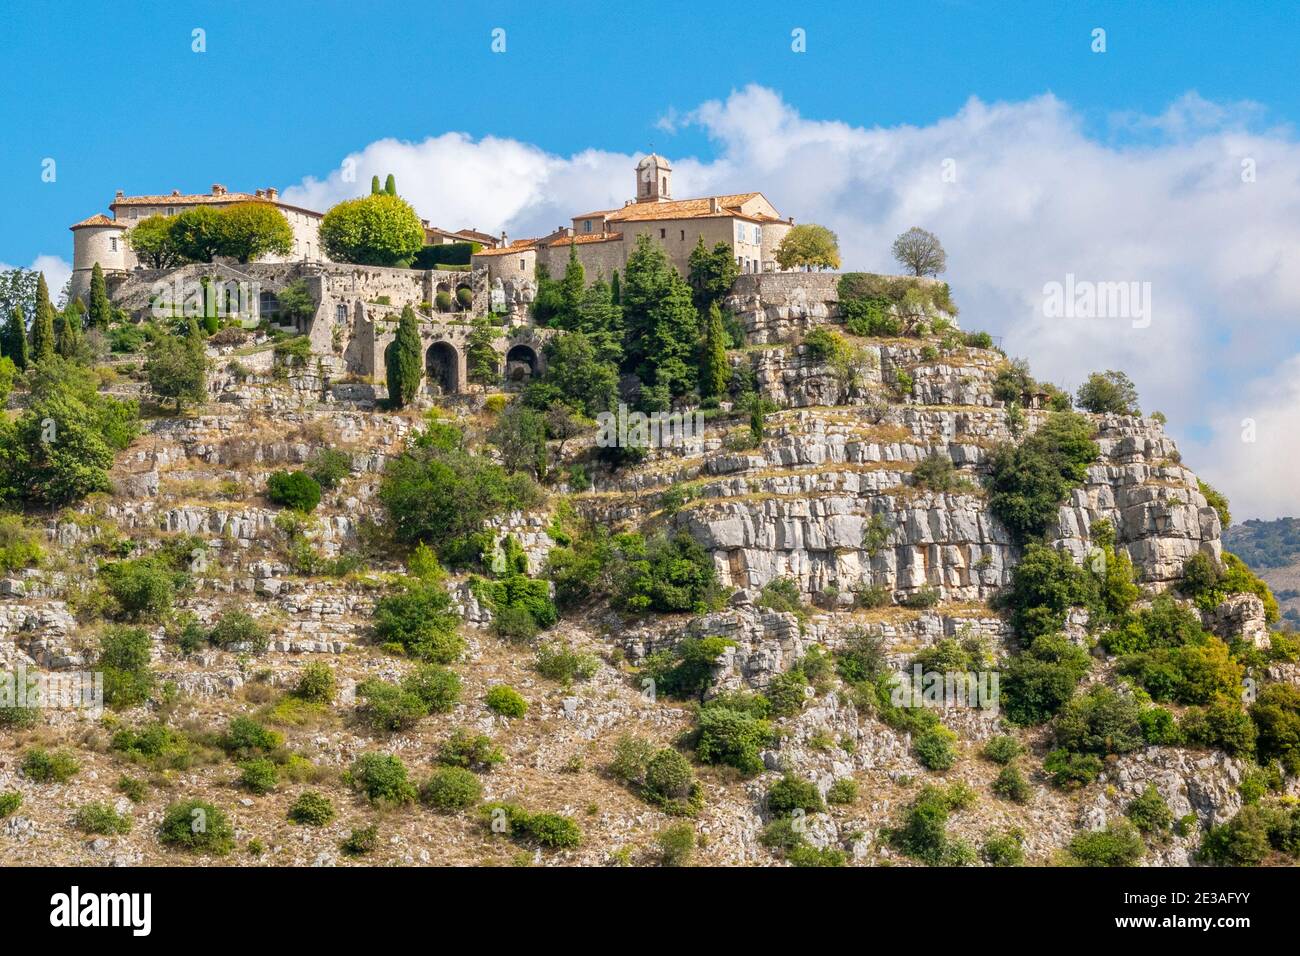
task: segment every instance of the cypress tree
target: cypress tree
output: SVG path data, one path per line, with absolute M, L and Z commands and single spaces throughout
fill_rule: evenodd
M 0 335 L 0 353 L 11 360 L 20 372 L 28 368 L 29 360 L 28 346 L 24 315 L 20 306 L 15 305 Z
M 108 329 L 111 316 L 111 304 L 107 295 L 104 275 L 100 265 L 96 262 L 93 268 L 90 286 L 90 301 L 88 315 L 88 327 L 104 331 Z
M 610 285 L 610 292 L 611 302 L 615 305 L 621 305 L 621 292 L 620 279 L 618 271 L 614 269 Z
M 710 304 L 706 321 L 702 347 L 699 386 L 702 397 L 715 397 L 724 394 L 730 378 L 730 369 L 727 361 L 726 342 L 727 337 L 718 303 L 715 301 Z
M 395 178 L 393 174 L 389 173 L 386 178 L 384 192 L 388 195 L 393 196 L 397 196 L 397 192 L 395 182 Z
M 569 262 L 567 263 L 564 276 L 560 283 L 560 293 L 562 313 L 558 318 L 562 321 L 552 320 L 552 324 L 561 328 L 572 328 L 576 320 L 585 287 L 585 270 L 576 254 L 576 243 L 570 242 Z
M 414 399 L 417 393 L 421 375 L 421 345 L 415 313 L 408 303 L 402 311 L 396 336 L 385 352 L 386 379 L 390 405 L 395 408 L 403 408 Z
M 380 187 L 378 175 L 373 175 L 371 183 L 371 194 L 376 195 L 380 193 Z
M 31 333 L 30 361 L 38 363 L 54 355 L 56 348 L 54 320 L 54 309 L 49 297 L 48 288 L 44 275 L 39 273 L 36 297 L 36 312 Z
M 62 357 L 70 360 L 75 359 L 81 350 L 82 336 L 82 308 L 79 299 L 75 299 L 59 314 L 56 324 L 55 344 L 57 353 Z

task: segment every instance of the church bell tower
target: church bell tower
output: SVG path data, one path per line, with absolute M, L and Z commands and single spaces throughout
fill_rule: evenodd
M 637 185 L 636 202 L 655 202 L 671 200 L 671 167 L 666 159 L 652 152 L 643 158 L 637 165 L 636 170 Z

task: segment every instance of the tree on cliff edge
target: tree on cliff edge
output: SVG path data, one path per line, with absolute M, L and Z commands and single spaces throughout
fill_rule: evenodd
M 825 226 L 809 223 L 795 226 L 789 230 L 777 248 L 775 255 L 779 266 L 783 269 L 802 267 L 839 269 L 841 262 L 836 235 Z
M 892 247 L 892 254 L 899 263 L 914 276 L 936 276 L 946 270 L 946 254 L 937 236 L 926 230 L 917 227 L 913 227 L 897 237 Z

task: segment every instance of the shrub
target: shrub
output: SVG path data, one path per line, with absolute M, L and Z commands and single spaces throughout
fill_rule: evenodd
M 28 527 L 20 515 L 0 515 L 0 574 L 6 574 L 37 563 L 42 559 L 43 553 L 38 532 L 34 529 Z M 0 397 L 0 405 L 4 404 Z
M 320 240 L 329 258 L 337 262 L 405 268 L 424 247 L 424 231 L 419 218 L 411 206 L 397 195 L 378 193 L 340 202 L 326 212 L 320 223 Z
M 650 611 L 662 613 L 689 612 L 700 614 L 713 609 L 720 603 L 721 595 L 712 556 L 686 532 L 680 532 L 670 537 L 661 533 L 646 540 L 637 534 L 616 535 L 614 539 L 615 552 L 613 556 L 614 604 L 621 609 L 635 613 Z
M 1122 820 L 1117 823 L 1111 823 L 1103 830 L 1082 832 L 1076 835 L 1069 844 L 1069 852 L 1082 865 L 1110 867 L 1134 865 L 1145 854 L 1145 848 L 1137 829 L 1127 820 Z
M 1069 789 L 1090 783 L 1101 773 L 1103 766 L 1101 759 L 1093 754 L 1074 753 L 1062 748 L 1050 752 L 1043 762 L 1044 771 L 1050 775 L 1054 784 L 1059 787 Z
M 506 831 L 520 838 L 529 839 L 548 848 L 567 849 L 580 845 L 582 838 L 581 830 L 571 818 L 551 813 L 532 813 L 512 804 L 492 804 L 483 808 L 483 816 L 492 826 L 493 832 L 502 832 L 497 829 L 498 821 L 505 821 Z
M 1217 637 L 1208 636 L 1199 642 L 1171 648 L 1157 648 L 1123 658 L 1120 663 L 1120 673 L 1132 675 L 1155 701 L 1171 700 L 1186 704 L 1206 704 L 1220 696 L 1230 696 L 1239 690 L 1245 667 L 1233 659 L 1226 644 Z
M 787 774 L 768 789 L 766 800 L 769 811 L 778 816 L 791 815 L 796 809 L 807 813 L 816 813 L 825 811 L 825 805 L 816 785 L 810 781 L 797 778 Z
M 427 805 L 444 811 L 465 809 L 478 802 L 482 794 L 482 787 L 474 773 L 461 767 L 445 766 L 437 769 L 421 789 L 420 800 Z
M 333 670 L 323 662 L 310 662 L 304 668 L 294 689 L 294 695 L 300 699 L 312 703 L 327 705 L 333 702 L 337 689 L 337 683 Z
M 236 758 L 245 758 L 267 754 L 279 748 L 284 742 L 280 734 L 267 728 L 255 719 L 245 716 L 238 716 L 231 720 L 221 742 L 222 748 Z
M 461 728 L 456 728 L 439 750 L 437 761 L 445 765 L 480 770 L 488 770 L 505 759 L 499 748 L 494 745 L 488 736 L 481 734 L 473 734 Z
M 316 826 L 324 826 L 334 819 L 336 812 L 330 800 L 321 793 L 314 791 L 306 791 L 299 796 L 291 806 L 288 812 L 287 817 L 290 821 L 301 825 Z
M 1079 406 L 1087 411 L 1100 414 L 1105 413 L 1124 415 L 1140 415 L 1137 392 L 1133 383 L 1126 374 L 1120 371 L 1109 370 L 1103 373 L 1092 373 L 1076 393 L 1076 401 Z
M 1001 689 L 1001 704 L 1009 722 L 1022 726 L 1043 723 L 1055 714 L 1073 695 L 1076 687 L 1090 668 L 1090 658 L 1086 652 L 1061 635 L 1042 635 L 1034 639 L 1027 651 L 1010 657 L 1003 666 Z
M 98 667 L 103 673 L 105 702 L 115 707 L 131 707 L 146 701 L 154 686 L 154 675 L 150 668 L 151 641 L 147 632 L 140 628 L 114 627 L 105 632 L 101 639 Z
M 18 700 L 13 700 L 14 706 L 0 706 L 0 727 L 20 729 L 32 727 L 39 722 L 40 714 L 39 708 L 34 706 L 17 706 Z M 13 688 L 11 699 L 18 697 L 20 692 L 17 682 L 19 675 L 0 672 L 0 688 Z M 29 683 L 34 680 L 35 675 L 28 673 L 27 679 Z
M 1158 834 L 1168 831 L 1174 823 L 1172 812 L 1153 783 L 1149 783 L 1142 793 L 1127 804 L 1125 813 L 1142 834 Z
M 650 760 L 655 754 L 653 745 L 644 739 L 624 734 L 615 741 L 614 757 L 610 764 L 609 770 L 616 778 L 625 783 L 642 783 Z
M 981 849 L 981 858 L 989 865 L 995 867 L 1017 867 L 1024 864 L 1023 832 L 1013 828 L 1005 833 L 990 835 Z
M 51 752 L 39 747 L 33 747 L 25 751 L 21 764 L 21 770 L 27 778 L 37 783 L 67 783 L 80 769 L 80 764 L 70 752 L 63 750 Z
M 719 637 L 689 638 L 681 639 L 674 648 L 649 655 L 643 665 L 644 671 L 655 683 L 656 691 L 675 698 L 702 697 L 711 684 L 718 659 L 735 643 Z
M 267 478 L 267 495 L 271 502 L 305 513 L 310 513 L 319 505 L 321 498 L 321 486 L 314 477 L 303 471 L 276 471 Z
M 1188 743 L 1220 749 L 1231 755 L 1238 756 L 1254 753 L 1256 747 L 1257 733 L 1256 726 L 1236 698 L 1220 697 L 1204 707 L 1190 709 L 1184 713 L 1179 729 Z
M 376 825 L 369 825 L 364 827 L 354 828 L 347 839 L 341 845 L 342 851 L 349 856 L 366 855 L 378 847 L 378 829 Z
M 81 806 L 76 813 L 75 825 L 85 833 L 96 835 L 116 835 L 129 833 L 132 827 L 132 823 L 129 817 L 119 814 L 109 803 L 93 802 Z
M 802 618 L 806 613 L 797 581 L 789 578 L 777 578 L 764 585 L 756 602 L 758 606 L 768 608 L 775 611 L 793 613 Z
M 693 826 L 686 822 L 678 822 L 663 829 L 655 838 L 662 864 L 669 867 L 683 866 L 688 862 L 695 848 L 695 834 Z
M 1167 709 L 1160 707 L 1150 707 L 1141 711 L 1138 716 L 1143 738 L 1147 744 L 1172 746 L 1183 742 L 1183 736 L 1177 725 L 1174 715 Z
M 460 619 L 454 610 L 450 594 L 439 584 L 413 584 L 397 593 L 383 596 L 376 603 L 374 614 L 375 633 L 381 643 L 398 647 L 413 657 L 441 664 L 450 664 L 459 658 L 464 651 L 465 643 L 457 630 Z
M 702 763 L 730 765 L 746 773 L 757 773 L 764 768 L 759 752 L 774 740 L 774 731 L 770 723 L 749 713 L 720 706 L 706 706 L 699 713 L 696 743 L 696 756 Z
M 670 813 L 687 813 L 693 810 L 698 800 L 699 791 L 693 770 L 688 760 L 673 748 L 662 748 L 653 754 L 645 764 L 644 777 L 644 796 Z
M 324 490 L 331 490 L 339 486 L 351 473 L 352 459 L 348 453 L 334 448 L 325 448 L 317 451 L 308 462 L 305 472 Z
M 408 803 L 415 799 L 415 787 L 409 782 L 407 768 L 400 758 L 390 754 L 368 753 L 358 758 L 344 775 L 344 782 L 354 789 L 363 793 L 370 802 L 397 805 Z
M 448 712 L 458 703 L 461 691 L 461 681 L 456 673 L 446 668 L 435 665 L 424 665 L 419 667 L 406 677 L 403 682 L 404 689 L 414 694 L 422 701 L 429 712 L 436 713 Z
M 771 703 L 772 716 L 781 717 L 793 716 L 801 711 L 807 699 L 808 682 L 804 673 L 796 668 L 772 677 L 765 694 Z
M 577 681 L 585 681 L 594 676 L 599 667 L 599 661 L 593 654 L 579 651 L 560 641 L 550 641 L 538 650 L 535 661 L 536 668 L 541 675 L 567 685 Z
M 1021 541 L 1041 535 L 1057 520 L 1059 505 L 1065 501 L 1071 490 L 1085 481 L 1088 466 L 1099 455 L 1099 447 L 1091 440 L 1092 425 L 1086 418 L 1069 412 L 1055 412 L 1041 428 L 1018 445 L 1002 446 L 990 457 L 989 507 L 1010 532 Z
M 1008 735 L 1001 735 L 992 738 L 986 743 L 981 753 L 987 759 L 997 764 L 1006 765 L 1010 763 L 1024 752 L 1024 748 L 1016 738 Z
M 1023 804 L 1029 802 L 1032 795 L 1032 788 L 1019 769 L 1015 764 L 1006 764 L 999 773 L 992 786 L 993 792 L 998 796 L 1016 803 Z
M 858 784 L 853 778 L 839 778 L 834 781 L 828 789 L 825 799 L 827 803 L 835 805 L 849 805 L 855 803 L 858 797 Z
M 1199 858 L 1214 865 L 1227 866 L 1255 866 L 1265 861 L 1270 852 L 1269 825 L 1268 816 L 1262 808 L 1254 805 L 1246 805 L 1228 822 L 1211 828 L 1205 835 L 1198 853 Z
M 148 794 L 148 786 L 144 781 L 124 774 L 117 781 L 116 788 L 133 803 L 141 803 Z
M 102 567 L 99 573 L 110 597 L 116 605 L 116 616 L 129 620 L 154 620 L 171 609 L 178 587 L 185 577 L 167 568 L 158 559 L 150 557 L 113 562 Z
M 1257 751 L 1261 764 L 1278 760 L 1290 775 L 1300 774 L 1300 688 L 1287 683 L 1274 683 L 1264 687 L 1250 709 L 1250 716 L 1257 730 Z
M 278 784 L 279 774 L 276 764 L 271 760 L 264 758 L 254 758 L 240 764 L 241 773 L 240 784 L 246 789 L 255 794 L 263 795 L 274 790 Z
M 505 685 L 496 685 L 489 690 L 485 698 L 487 706 L 492 710 L 504 716 L 518 718 L 522 717 L 526 714 L 528 707 L 526 700 L 514 689 Z
M 1053 727 L 1058 745 L 1074 753 L 1116 754 L 1129 752 L 1145 745 L 1138 717 L 1140 706 L 1132 695 L 1097 684 L 1085 694 L 1070 701 L 1054 721 Z
M 159 838 L 163 844 L 195 852 L 202 852 L 220 856 L 228 854 L 234 845 L 234 830 L 226 814 L 213 804 L 197 799 L 191 799 L 167 807 L 159 831 Z
M 952 492 L 964 486 L 964 480 L 947 453 L 932 453 L 916 465 L 912 472 L 913 480 L 918 487 L 939 492 Z
M 927 785 L 918 794 L 907 810 L 902 826 L 889 831 L 890 842 L 901 852 L 932 865 L 940 865 L 952 859 L 954 847 L 947 834 L 947 824 L 950 812 L 959 809 L 968 802 L 964 791 Z
M 269 645 L 269 636 L 266 630 L 246 611 L 235 609 L 224 612 L 213 625 L 209 632 L 209 639 L 215 646 L 226 649 L 244 645 L 256 653 L 263 653 Z
M 958 736 L 946 727 L 936 724 L 917 736 L 913 743 L 913 750 L 916 757 L 921 764 L 931 770 L 942 771 L 950 769 L 956 761 L 957 755 L 953 745 Z
M 6 818 L 14 813 L 21 807 L 23 800 L 22 794 L 17 791 L 7 791 L 0 794 L 0 819 Z

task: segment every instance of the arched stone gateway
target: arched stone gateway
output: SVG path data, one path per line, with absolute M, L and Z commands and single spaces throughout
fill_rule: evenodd
M 425 360 L 428 388 L 436 394 L 453 395 L 459 391 L 459 356 L 454 346 L 446 342 L 434 342 L 427 350 Z
M 506 381 L 522 381 L 536 376 L 539 371 L 539 363 L 537 353 L 532 346 L 524 344 L 517 344 L 509 349 L 506 355 L 505 370 Z

